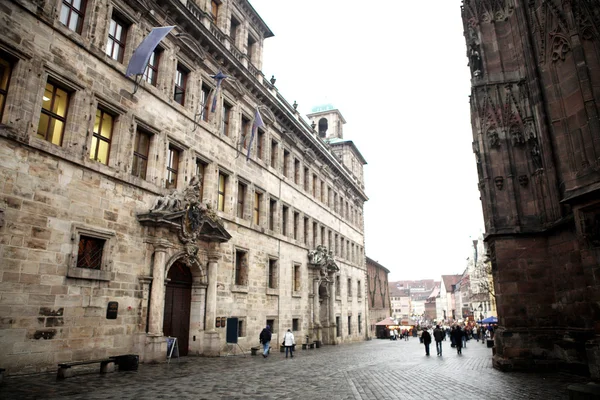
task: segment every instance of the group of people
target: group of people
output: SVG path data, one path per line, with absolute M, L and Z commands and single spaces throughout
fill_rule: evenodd
M 272 337 L 271 327 L 268 324 L 261 332 L 259 336 L 259 340 L 263 347 L 263 358 L 267 358 L 269 354 L 269 350 Z M 282 344 L 285 348 L 285 358 L 288 358 L 288 353 L 291 359 L 294 357 L 293 354 L 295 343 L 294 336 L 290 328 L 288 329 L 284 336 Z
M 396 329 L 392 329 L 394 330 L 390 330 L 390 340 L 396 340 L 399 338 L 400 340 L 405 339 L 403 340 L 408 341 L 409 335 L 409 331 L 406 329 L 399 331 Z
M 451 347 L 456 349 L 458 355 L 462 354 L 462 349 L 466 347 L 467 341 L 471 338 L 481 339 L 483 341 L 485 337 L 493 338 L 494 327 L 490 325 L 487 329 L 484 325 L 474 329 L 468 326 L 463 327 L 456 325 L 444 329 L 439 326 L 441 325 L 436 325 L 436 327 L 433 331 L 433 338 L 436 343 L 437 356 L 442 356 L 442 342 L 446 340 L 446 337 L 450 337 Z M 432 336 L 425 327 L 421 335 L 421 341 L 425 346 L 426 356 L 430 356 L 430 345 L 432 341 Z

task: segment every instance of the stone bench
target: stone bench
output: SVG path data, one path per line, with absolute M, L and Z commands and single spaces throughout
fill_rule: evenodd
M 87 365 L 99 363 L 100 365 L 100 373 L 105 373 L 109 372 L 114 371 L 115 357 L 109 357 L 111 358 L 89 360 L 85 361 L 67 362 L 58 364 L 57 379 L 64 379 L 73 376 L 73 372 L 72 367 L 77 366 L 83 365 Z

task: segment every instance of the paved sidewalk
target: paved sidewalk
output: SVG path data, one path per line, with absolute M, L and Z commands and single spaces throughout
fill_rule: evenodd
M 431 349 L 431 356 L 426 357 L 423 344 L 412 338 L 408 341 L 375 340 L 338 346 L 324 346 L 320 349 L 298 350 L 293 359 L 285 359 L 284 353 L 274 352 L 267 360 L 260 356 L 235 356 L 215 358 L 190 357 L 174 360 L 169 364 L 141 364 L 138 371 L 113 373 L 101 375 L 97 372 L 80 375 L 57 382 L 54 374 L 35 375 L 24 377 L 6 377 L 0 391 L 0 399 L 172 399 L 325 399 L 329 400 L 384 399 L 484 399 L 488 400 L 503 399 L 509 400 L 528 399 L 568 399 L 567 386 L 572 383 L 588 381 L 584 378 L 561 373 L 543 374 L 503 373 L 492 368 L 490 349 L 472 339 L 459 357 L 445 340 L 443 357 L 435 356 L 435 343 Z

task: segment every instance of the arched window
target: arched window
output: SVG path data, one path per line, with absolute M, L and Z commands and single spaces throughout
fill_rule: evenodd
M 328 127 L 328 122 L 326 118 L 321 118 L 318 123 L 318 128 L 319 136 L 323 138 L 325 138 Z

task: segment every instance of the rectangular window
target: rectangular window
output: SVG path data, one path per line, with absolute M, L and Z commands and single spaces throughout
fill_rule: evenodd
M 237 217 L 242 218 L 244 218 L 244 210 L 246 191 L 247 188 L 245 184 L 241 183 L 238 183 L 238 187 L 237 208 Z
M 336 337 L 341 337 L 341 320 L 340 316 L 336 316 Z
M 161 53 L 161 49 L 156 48 L 151 54 L 147 65 L 144 74 L 144 80 L 155 87 L 157 83 L 158 67 Z
M 313 178 L 312 193 L 313 197 L 317 198 L 317 186 L 318 182 L 316 174 L 313 174 Z
M 326 204 L 329 208 L 332 204 L 331 203 L 332 191 L 332 190 L 328 185 L 327 189 Z
M 264 134 L 265 133 L 258 129 L 257 134 L 257 157 L 262 160 L 264 156 L 263 154 L 264 148 L 263 150 L 264 144 Z
M 304 189 L 307 193 L 308 191 L 310 186 L 309 185 L 310 175 L 309 170 L 306 166 L 304 169 Z
M 272 168 L 276 168 L 277 166 L 278 148 L 278 144 L 276 141 L 272 141 L 271 146 L 271 161 L 270 165 Z
M 293 267 L 293 291 L 295 292 L 299 292 L 301 288 L 300 283 L 300 265 L 295 264 Z
M 277 260 L 271 259 L 269 259 L 268 270 L 268 288 L 274 289 L 277 288 Z
M 351 335 L 352 334 L 351 323 L 351 318 L 353 317 L 349 316 L 347 317 L 348 321 L 348 335 Z
M 299 236 L 299 224 L 300 216 L 298 212 L 294 212 L 293 217 L 293 238 L 296 240 L 298 240 Z
M 110 149 L 112 133 L 114 122 L 114 117 L 110 114 L 99 108 L 97 108 L 92 139 L 90 150 L 90 159 L 94 160 L 106 165 L 108 164 L 108 160 Z
M 224 211 L 225 201 L 226 180 L 227 176 L 224 174 L 220 172 L 219 174 L 218 185 L 218 210 L 220 211 Z
M 174 100 L 181 105 L 185 105 L 185 95 L 186 89 L 187 79 L 189 72 L 186 68 L 179 64 L 178 63 L 176 72 L 174 92 Z
M 272 333 L 275 333 L 276 328 L 275 325 L 275 319 L 272 319 L 270 318 L 266 320 L 266 325 L 270 327 Z
M 47 82 L 44 93 L 40 118 L 37 131 L 37 137 L 48 141 L 56 145 L 61 145 L 62 141 L 68 108 L 69 100 L 69 93 L 65 90 L 50 82 Z
M 248 35 L 247 50 L 247 54 L 250 62 L 254 64 L 255 56 L 255 50 L 257 41 L 252 36 Z
M 283 162 L 283 172 L 284 176 L 289 178 L 289 167 L 290 157 L 290 153 L 289 151 L 284 149 Z
M 309 232 L 309 219 L 306 217 L 305 217 L 303 222 L 303 240 L 304 244 L 308 245 L 309 240 L 308 236 Z
M 114 15 L 113 15 L 110 22 L 109 29 L 108 39 L 105 51 L 107 55 L 113 59 L 122 63 L 126 41 L 128 23 L 127 25 L 122 19 Z
M 229 136 L 230 126 L 230 119 L 232 106 L 227 103 L 223 102 L 222 119 L 222 134 L 225 136 Z
M 328 230 L 327 235 L 328 233 L 328 242 L 327 240 L 328 246 L 328 250 L 330 250 L 330 252 L 333 248 L 333 242 L 332 244 L 333 239 L 333 235 L 331 230 Z
M 300 180 L 300 162 L 298 159 L 294 159 L 294 182 L 295 184 L 299 184 Z
M 362 293 L 361 282 L 360 280 L 358 281 L 357 282 L 357 297 L 360 298 L 362 297 Z
M 272 231 L 274 231 L 275 221 L 275 217 L 276 201 L 271 199 L 269 202 L 269 229 Z
M 321 245 L 325 246 L 326 245 L 325 238 L 326 240 L 325 233 L 325 227 L 322 226 L 321 229 L 320 235 L 321 241 Z
M 361 328 L 362 322 L 361 314 L 359 314 L 358 317 L 358 333 L 360 334 L 362 330 Z
M 333 254 L 337 256 L 339 255 L 338 250 L 338 234 L 335 234 L 334 237 L 334 241 Z
M 247 149 L 249 145 L 250 137 L 250 129 L 251 125 L 250 120 L 246 117 L 242 115 L 241 128 L 241 140 L 243 149 Z
M 341 295 L 341 279 L 339 275 L 336 275 L 335 280 L 335 287 L 336 297 L 342 296 Z
M 205 184 L 205 173 L 208 166 L 206 163 L 199 159 L 196 159 L 196 163 L 195 174 L 198 179 L 199 179 L 200 183 L 199 193 L 199 197 L 202 201 L 203 197 L 203 191 Z
M 82 235 L 80 236 L 77 260 L 76 266 L 80 268 L 85 268 L 99 270 L 102 268 L 102 259 L 103 251 L 106 240 Z
M 11 58 L 4 53 L 0 51 L 0 121 L 1 121 L 8 91 L 8 87 L 11 74 L 12 66 Z
M 352 282 L 351 278 L 348 278 L 347 285 L 347 296 L 350 297 L 352 296 Z
M 237 45 L 236 40 L 238 35 L 238 31 L 240 24 L 235 18 L 231 18 L 230 25 L 230 33 L 229 35 L 235 45 Z
M 235 275 L 234 279 L 235 285 L 242 286 L 246 286 L 247 270 L 247 252 L 241 250 L 235 249 Z
M 244 320 L 240 319 L 238 319 L 238 337 L 244 337 L 246 336 Z
M 320 199 L 322 203 L 324 203 L 326 202 L 325 197 L 326 193 L 325 188 L 325 182 L 321 181 L 320 190 Z
M 208 121 L 209 112 L 211 105 L 211 98 L 210 96 L 211 92 L 211 88 L 204 84 L 203 83 L 200 94 L 201 99 L 200 99 L 202 106 L 202 120 L 204 121 Z
M 211 16 L 214 24 L 215 23 L 216 24 L 218 20 L 218 16 L 219 12 L 220 2 L 215 0 L 212 0 L 211 3 Z
M 293 320 L 292 318 L 292 331 L 297 332 L 295 331 L 299 331 L 299 320 L 298 318 L 294 318 Z
M 142 179 L 146 179 L 147 168 L 148 162 L 150 142 L 151 138 L 150 135 L 138 129 L 136 133 L 134 144 L 133 159 L 132 175 L 133 175 Z
M 177 186 L 177 180 L 179 161 L 179 157 L 180 153 L 178 149 L 171 145 L 169 145 L 168 156 L 167 170 L 166 187 L 168 189 L 175 189 Z
M 260 223 L 260 212 L 262 201 L 262 193 L 255 192 L 254 196 L 253 217 L 253 223 L 257 225 Z
M 287 221 L 289 213 L 288 212 L 289 208 L 286 206 L 282 206 L 282 232 L 281 230 L 282 235 L 287 236 L 288 234 L 288 228 Z
M 60 22 L 66 26 L 71 30 L 75 31 L 76 33 L 81 34 L 82 30 L 84 16 L 86 4 L 86 0 L 63 0 L 62 5 L 60 17 Z
M 333 203 L 334 212 L 338 213 L 338 197 L 337 193 L 334 193 L 333 198 L 333 199 L 334 205 Z
M 350 260 L 350 244 L 349 240 L 346 240 L 346 255 L 345 259 L 348 260 Z
M 318 242 L 318 224 L 315 222 L 313 222 L 313 247 L 317 248 L 316 247 Z
M 344 244 L 345 242 L 343 238 L 340 238 L 340 257 L 344 258 Z

